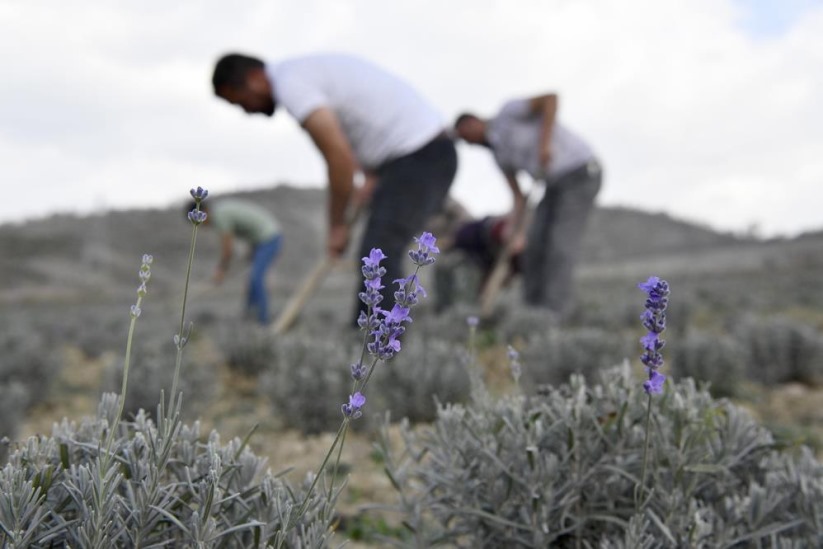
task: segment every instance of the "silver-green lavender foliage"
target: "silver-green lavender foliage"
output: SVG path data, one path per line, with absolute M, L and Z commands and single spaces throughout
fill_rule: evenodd
M 380 445 L 390 478 L 401 494 L 398 507 L 412 536 L 408 546 L 427 547 L 439 544 L 469 547 L 819 547 L 823 541 L 823 467 L 804 446 L 791 452 L 780 452 L 770 433 L 737 407 L 697 389 L 692 380 L 674 381 L 657 401 L 647 482 L 652 491 L 638 516 L 632 494 L 640 474 L 645 434 L 646 396 L 626 365 L 604 372 L 599 384 L 587 384 L 582 375 L 537 397 L 509 396 L 496 400 L 480 394 L 471 404 L 442 407 L 434 424 L 426 428 L 403 427 L 403 449 L 392 448 L 385 430 Z
M 128 418 L 135 415 L 142 409 L 156 419 L 155 414 L 162 390 L 167 393 L 172 384 L 175 364 L 174 352 L 175 348 L 171 338 L 166 335 L 153 334 L 149 337 L 136 338 L 133 345 L 129 375 L 129 385 L 125 401 L 124 412 Z M 202 342 L 193 340 L 187 345 L 182 364 L 178 389 L 183 393 L 184 404 L 182 412 L 184 418 L 195 419 L 205 410 L 216 393 L 218 384 L 217 365 L 212 354 L 203 352 L 199 348 Z M 122 382 L 123 368 L 123 355 L 117 355 L 110 358 L 106 367 L 104 385 L 108 391 L 119 391 Z
M 310 496 L 308 510 L 293 528 L 282 534 L 283 527 L 302 502 L 307 484 L 295 488 L 265 469 L 265 459 L 257 457 L 239 438 L 223 443 L 215 431 L 204 440 L 198 423 L 188 426 L 175 422 L 169 437 L 142 412 L 132 421 L 120 421 L 111 449 L 118 467 L 101 469 L 101 444 L 116 416 L 117 395 L 104 394 L 96 416 L 76 423 L 65 420 L 55 425 L 53 435 L 33 437 L 11 456 L 8 463 L 0 472 L 0 547 L 224 547 L 229 548 L 266 547 L 276 544 L 279 536 L 285 535 L 285 547 L 327 547 L 330 536 L 329 519 L 337 495 L 329 499 L 320 489 Z
M 276 338 L 271 332 L 246 322 L 234 323 L 223 322 L 219 327 L 219 332 L 216 337 L 221 351 L 225 357 L 227 366 L 233 371 L 249 376 L 256 376 L 266 372 L 277 359 Z
M 414 423 L 433 421 L 437 415 L 437 403 L 455 403 L 468 401 L 470 393 L 470 382 L 466 366 L 453 342 L 429 336 L 421 336 L 417 334 L 409 334 L 404 341 L 403 352 L 385 364 L 380 375 L 374 378 L 372 394 L 376 402 L 373 409 L 390 412 L 393 418 L 405 418 Z M 465 335 L 466 328 L 464 320 L 462 329 Z
M 741 342 L 746 352 L 747 375 L 750 379 L 766 384 L 780 383 L 794 381 L 809 383 L 823 383 L 823 333 L 809 325 L 785 316 L 776 316 L 763 318 L 747 317 L 740 320 L 734 331 L 735 335 Z
M 728 335 L 713 332 L 689 331 L 686 335 L 671 340 L 666 349 L 670 358 L 672 375 L 676 380 L 691 376 L 699 383 L 708 383 L 711 394 L 717 397 L 733 396 L 739 392 L 741 382 L 745 381 L 746 361 L 746 353 L 740 341 Z
M 522 383 L 524 387 L 536 387 L 544 385 L 558 385 L 567 381 L 572 374 L 580 374 L 592 381 L 602 369 L 612 366 L 623 357 L 627 357 L 633 351 L 636 341 L 621 334 L 594 328 L 584 328 L 568 329 L 552 328 L 527 340 L 521 351 L 521 360 L 524 365 Z
M 348 345 L 343 342 L 302 335 L 285 335 L 271 340 L 271 361 L 266 372 L 260 377 L 260 388 L 270 400 L 273 409 L 285 427 L 296 429 L 307 435 L 337 430 L 341 419 L 340 407 L 329 404 L 344 401 L 352 384 L 348 365 L 356 354 L 354 350 L 355 341 Z M 366 421 L 358 421 L 355 426 L 362 427 Z
M 0 383 L 0 463 L 4 463 L 7 457 L 8 448 L 12 441 L 16 438 L 28 398 L 28 391 L 22 383 L 16 381 Z
M 33 324 L 6 322 L 0 328 L 0 384 L 18 383 L 25 388 L 28 396 L 24 405 L 32 406 L 47 399 L 53 382 L 62 367 L 61 349 L 33 328 Z

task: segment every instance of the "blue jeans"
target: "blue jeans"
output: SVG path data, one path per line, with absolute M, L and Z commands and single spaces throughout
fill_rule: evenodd
M 271 239 L 257 244 L 253 249 L 251 270 L 249 280 L 247 299 L 247 310 L 256 315 L 257 320 L 262 324 L 268 324 L 270 320 L 268 309 L 268 299 L 265 284 L 266 272 L 273 263 L 279 252 L 281 244 L 281 236 L 277 235 Z

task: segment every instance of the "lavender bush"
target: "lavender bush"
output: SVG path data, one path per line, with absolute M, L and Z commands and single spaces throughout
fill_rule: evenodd
M 595 379 L 598 372 L 604 368 L 614 365 L 629 354 L 631 339 L 625 336 L 598 329 L 568 329 L 552 328 L 541 334 L 530 338 L 520 349 L 522 362 L 527 366 L 523 373 L 523 385 L 533 389 L 545 385 L 557 385 L 568 380 L 571 374 L 580 374 L 590 380 Z
M 823 383 L 823 336 L 818 329 L 785 316 L 780 316 L 760 318 L 749 316 L 738 321 L 734 329 L 736 336 L 741 342 L 746 353 L 747 374 L 751 379 L 768 385 L 793 381 L 814 384 Z
M 147 295 L 153 257 L 145 254 L 138 274 L 140 280 L 136 301 L 130 308 L 120 394 L 104 394 L 96 417 L 83 420 L 79 425 L 65 420 L 55 426 L 52 437 L 40 436 L 30 438 L 10 456 L 9 462 L 0 472 L 0 543 L 4 547 L 55 546 L 103 548 L 107 547 L 182 546 L 205 547 L 326 547 L 331 536 L 330 523 L 337 492 L 317 485 L 316 477 L 309 476 L 303 490 L 297 491 L 269 473 L 261 478 L 265 461 L 253 455 L 247 448 L 247 440 L 235 440 L 224 446 L 215 431 L 202 443 L 197 423 L 191 427 L 181 424 L 182 397 L 180 372 L 183 365 L 183 350 L 190 341 L 193 328 L 185 323 L 186 299 L 198 227 L 206 218 L 199 205 L 208 193 L 199 187 L 190 191 L 198 206 L 188 214 L 193 226 L 179 328 L 172 341 L 177 350 L 167 401 L 160 392 L 156 425 L 140 410 L 132 422 L 124 420 L 130 370 L 137 367 L 132 360 L 135 327 Z
M 654 439 L 648 470 L 644 514 L 636 515 L 634 496 L 636 481 L 640 478 L 645 441 L 647 396 L 627 365 L 602 372 L 598 384 L 587 384 L 582 376 L 572 376 L 571 381 L 535 397 L 513 396 L 475 399 L 471 404 L 440 407 L 437 420 L 430 428 L 412 429 L 407 422 L 402 427 L 402 445 L 392 446 L 386 425 L 378 446 L 393 484 L 400 490 L 401 498 L 396 509 L 412 538 L 404 545 L 422 547 L 440 544 L 471 547 L 731 547 L 736 546 L 809 547 L 819 545 L 823 513 L 823 468 L 806 448 L 780 453 L 770 433 L 752 420 L 743 410 L 696 388 L 692 379 L 666 384 L 668 390 L 656 400 L 652 432 Z
M 218 346 L 225 357 L 227 366 L 233 371 L 248 376 L 256 376 L 266 372 L 277 359 L 277 346 L 274 335 L 269 332 L 249 323 L 241 322 L 220 325 L 220 330 L 216 337 Z
M 33 406 L 47 399 L 53 382 L 62 367 L 61 349 L 56 347 L 28 324 L 5 323 L 0 332 L 0 384 L 19 384 L 26 390 L 28 397 L 25 401 L 26 406 Z
M 6 460 L 9 446 L 12 440 L 16 438 L 18 431 L 19 424 L 22 418 L 23 412 L 29 397 L 28 391 L 22 383 L 13 381 L 0 384 L 0 464 Z
M 465 365 L 452 342 L 432 337 L 418 337 L 409 337 L 405 343 L 403 353 L 394 358 L 375 381 L 374 392 L 376 396 L 375 409 L 379 411 L 389 411 L 395 419 L 405 418 L 414 423 L 434 421 L 437 414 L 437 403 L 456 403 L 468 401 L 470 385 Z
M 325 547 L 330 539 L 329 500 L 321 490 L 309 497 L 305 512 L 294 528 L 284 532 L 298 504 L 306 500 L 306 484 L 295 488 L 265 469 L 265 460 L 254 455 L 247 447 L 247 441 L 236 439 L 223 443 L 214 431 L 205 440 L 197 423 L 190 426 L 178 424 L 171 433 L 164 433 L 141 411 L 133 421 L 120 421 L 109 452 L 118 457 L 118 468 L 115 474 L 101 470 L 101 442 L 117 412 L 117 395 L 107 393 L 101 401 L 97 415 L 75 424 L 66 420 L 55 426 L 52 436 L 31 437 L 0 472 L 0 544 L 5 547 L 53 546 L 96 547 L 198 546 L 205 547 L 266 547 L 284 536 L 288 547 Z M 103 530 L 94 542 L 98 517 L 103 519 Z M 106 506 L 97 505 L 97 494 L 102 494 Z
M 351 379 L 346 367 L 354 353 L 354 347 L 344 345 L 339 342 L 299 335 L 293 336 L 285 335 L 271 341 L 271 358 L 267 366 L 268 370 L 260 377 L 260 388 L 270 401 L 274 412 L 284 427 L 296 429 L 308 435 L 335 430 L 340 419 L 340 408 L 329 404 L 346 398 Z
M 130 386 L 125 398 L 124 411 L 128 417 L 135 416 L 140 409 L 144 410 L 156 420 L 155 413 L 162 391 L 167 390 L 172 385 L 174 370 L 174 344 L 167 335 L 159 339 L 156 337 L 144 337 L 136 341 L 132 352 L 130 376 Z M 183 359 L 179 387 L 187 403 L 182 412 L 185 419 L 192 420 L 197 418 L 209 405 L 217 390 L 217 364 L 213 353 L 203 352 L 193 341 L 188 353 Z M 113 357 L 107 362 L 104 383 L 107 391 L 115 391 L 122 384 L 123 370 L 123 357 Z
M 717 397 L 737 395 L 743 382 L 748 380 L 746 373 L 746 355 L 743 347 L 738 340 L 728 335 L 714 332 L 707 332 L 692 330 L 672 343 L 670 350 L 673 376 L 677 378 L 692 377 L 699 383 L 707 383 L 711 394 Z

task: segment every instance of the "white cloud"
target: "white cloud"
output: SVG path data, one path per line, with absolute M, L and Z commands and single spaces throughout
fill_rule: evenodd
M 320 50 L 344 50 L 365 55 L 408 79 L 435 103 L 447 119 L 468 108 L 490 114 L 508 97 L 554 89 L 561 94 L 561 118 L 594 144 L 604 160 L 607 178 L 600 202 L 662 210 L 727 229 L 741 230 L 756 222 L 767 232 L 794 232 L 823 225 L 817 214 L 823 176 L 823 112 L 816 99 L 823 95 L 823 8 L 808 5 L 782 32 L 763 37 L 747 31 L 745 5 L 731 0 L 628 0 L 622 3 L 575 0 L 368 2 L 364 0 L 251 1 L 231 6 L 224 2 L 112 2 L 30 0 L 0 5 L 0 66 L 4 67 L 0 98 L 0 182 L 13 199 L 0 202 L 0 221 L 69 210 L 88 211 L 100 205 L 159 204 L 180 197 L 194 184 L 209 185 L 216 191 L 283 181 L 322 184 L 325 170 L 307 138 L 283 112 L 272 120 L 249 117 L 211 97 L 209 78 L 214 58 L 229 49 L 276 57 Z M 502 210 L 508 194 L 486 153 L 461 147 L 461 168 L 453 193 L 477 213 Z M 124 190 L 139 190 L 136 200 Z

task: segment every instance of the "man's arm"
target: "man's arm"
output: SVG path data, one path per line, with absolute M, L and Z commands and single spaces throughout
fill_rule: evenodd
M 234 238 L 231 233 L 226 232 L 220 235 L 220 259 L 214 273 L 213 279 L 216 284 L 221 284 L 223 281 L 230 265 L 233 254 L 233 246 Z
M 552 130 L 555 122 L 558 105 L 558 97 L 555 93 L 550 93 L 528 99 L 531 112 L 541 116 L 541 129 L 539 147 L 539 158 L 541 166 L 546 170 L 551 160 L 551 150 Z
M 357 165 L 353 152 L 334 112 L 326 107 L 321 107 L 312 112 L 303 122 L 304 127 L 325 159 L 327 165 L 329 184 L 329 229 L 327 246 L 329 255 L 337 258 L 344 252 L 348 242 L 349 230 L 346 218 L 346 211 L 352 194 L 354 173 Z
M 527 199 L 520 187 L 515 173 L 504 173 L 508 185 L 512 192 L 513 204 L 513 208 L 507 219 L 503 235 L 504 241 L 510 244 L 510 253 L 515 254 L 520 253 L 525 247 L 525 218 L 527 206 Z

